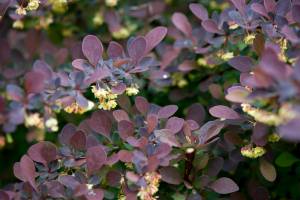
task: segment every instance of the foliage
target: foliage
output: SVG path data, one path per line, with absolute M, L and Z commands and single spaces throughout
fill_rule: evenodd
M 21 182 L 7 185 L 9 177 L 4 176 L 3 188 L 0 192 L 0 199 L 143 199 L 147 200 L 156 199 L 300 199 L 297 180 L 299 173 L 298 143 L 300 139 L 298 132 L 300 119 L 299 98 L 300 73 L 299 48 L 300 3 L 296 0 L 227 0 L 190 2 L 164 1 L 129 1 L 107 0 L 103 1 L 31 0 L 5 0 L 0 3 L 0 45 L 0 124 L 1 128 L 0 141 L 1 154 L 7 151 L 16 156 L 9 160 L 15 164 L 6 168 Z M 18 142 L 24 146 L 17 152 Z

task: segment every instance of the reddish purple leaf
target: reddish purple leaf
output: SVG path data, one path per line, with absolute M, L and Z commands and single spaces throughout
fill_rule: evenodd
M 87 166 L 88 174 L 90 175 L 98 171 L 106 162 L 107 157 L 106 153 L 103 149 L 102 146 L 93 146 L 95 147 L 91 147 L 87 150 L 86 157 Z
M 182 182 L 182 178 L 178 171 L 175 167 L 173 167 L 169 166 L 171 167 L 166 167 L 159 169 L 159 171 L 162 177 L 162 180 L 170 184 L 178 185 L 179 184 Z
M 208 19 L 208 13 L 205 7 L 204 8 L 201 4 L 195 3 L 191 3 L 189 6 L 189 8 L 192 12 L 198 19 L 203 20 L 203 21 Z
M 175 147 L 179 147 L 181 146 L 173 132 L 172 132 L 168 129 L 162 129 L 160 130 L 156 130 L 155 129 L 154 134 L 158 139 L 159 141 L 168 145 L 172 147 L 174 146 Z
M 292 16 L 295 21 L 295 22 L 300 23 L 300 5 L 293 5 L 292 8 Z
M 44 87 L 44 80 L 45 78 L 43 73 L 34 71 L 33 71 L 26 73 L 25 77 L 25 81 L 24 83 L 26 92 L 29 94 L 32 93 L 38 93 L 42 91 L 43 91 Z
M 70 145 L 74 148 L 79 150 L 83 150 L 86 149 L 86 136 L 84 132 L 82 131 L 77 131 L 70 139 Z
M 122 175 L 119 171 L 115 170 L 113 170 L 109 171 L 106 175 L 106 179 L 110 187 L 111 186 L 116 187 L 120 185 L 120 181 L 122 177 Z
M 158 119 L 157 115 L 153 114 L 149 114 L 147 117 L 146 122 L 147 120 L 147 132 L 150 133 L 154 131 L 158 123 Z
M 241 72 L 250 72 L 252 67 L 253 67 L 254 63 L 252 59 L 250 57 L 244 56 L 237 56 L 233 58 L 228 61 L 229 64 L 234 68 L 240 71 Z
M 169 106 L 165 106 L 159 110 L 158 114 L 158 118 L 168 118 L 175 114 L 175 113 L 178 109 L 178 106 L 174 105 L 167 105 Z
M 182 13 L 177 12 L 172 15 L 172 22 L 176 27 L 178 29 L 182 32 L 187 36 L 190 36 L 192 33 L 192 27 L 186 16 Z
M 93 192 L 89 192 L 89 193 L 85 195 L 85 198 L 88 200 L 100 200 L 104 199 L 104 191 L 101 189 L 93 189 Z
M 72 66 L 76 69 L 81 71 L 85 71 L 86 67 L 90 66 L 89 65 L 88 62 L 84 59 L 76 59 L 72 61 Z
M 239 114 L 237 112 L 230 108 L 226 106 L 220 105 L 216 106 L 215 106 L 209 109 L 209 113 L 213 116 L 218 118 L 229 119 L 236 120 L 234 119 L 239 119 L 241 118 Z
M 262 4 L 258 3 L 254 3 L 251 5 L 251 9 L 257 13 L 265 17 L 269 18 L 268 14 L 265 8 Z
M 94 112 L 91 117 L 88 121 L 88 123 L 92 130 L 103 135 L 104 136 L 108 138 L 110 137 L 110 132 L 112 127 L 112 123 L 111 118 L 108 113 L 108 112 L 101 110 Z
M 113 115 L 117 122 L 124 121 L 122 120 L 130 121 L 128 114 L 123 110 L 114 110 L 113 113 Z
M 70 124 L 65 125 L 59 135 L 59 141 L 61 144 L 68 145 L 70 144 L 70 140 L 73 135 L 75 134 L 76 130 L 76 126 L 72 124 L 68 123 Z
M 264 6 L 267 12 L 269 13 L 270 12 L 274 12 L 276 7 L 276 1 L 274 0 L 264 0 Z
M 31 160 L 29 156 L 26 155 L 22 156 L 20 163 L 20 173 L 22 174 L 21 177 L 25 179 L 23 181 L 29 182 L 29 183 L 34 189 L 38 189 L 36 187 L 35 177 L 36 175 L 34 162 Z
M 134 124 L 133 123 L 129 121 L 123 120 L 118 123 L 118 131 L 121 138 L 126 141 L 126 140 L 128 137 L 133 135 L 135 130 L 134 128 Z
M 148 111 L 149 107 L 149 103 L 144 97 L 138 96 L 135 99 L 135 105 L 138 111 L 142 114 L 146 114 Z
M 125 89 L 126 91 L 126 85 L 124 83 L 121 83 L 117 84 L 118 85 L 112 87 L 111 92 L 112 90 L 112 93 L 120 95 L 120 94 L 124 93 Z
M 220 194 L 227 194 L 235 192 L 239 190 L 239 188 L 237 184 L 232 180 L 228 178 L 224 177 L 218 179 L 211 184 L 210 183 L 210 188 L 214 190 L 216 192 Z
M 213 33 L 223 34 L 224 32 L 218 28 L 217 24 L 214 20 L 210 19 L 208 19 L 204 21 L 203 20 L 201 24 L 204 29 L 208 32 Z
M 131 58 L 137 61 L 139 61 L 143 56 L 145 52 L 147 43 L 145 39 L 145 38 L 140 36 L 140 37 L 135 38 L 129 45 L 128 48 L 128 53 Z
M 118 43 L 113 41 L 112 40 L 109 44 L 107 51 L 108 56 L 113 59 L 115 58 L 119 58 L 123 57 L 124 53 L 125 55 L 123 47 Z
M 96 66 L 98 62 L 102 56 L 103 50 L 103 46 L 101 42 L 96 36 L 92 35 L 88 35 L 84 37 L 82 44 L 82 51 L 84 55 L 93 66 Z
M 224 123 L 219 121 L 220 120 L 216 120 L 214 121 L 210 121 L 204 124 L 200 129 L 196 131 L 196 133 L 199 137 L 199 143 L 201 144 L 205 144 L 207 143 L 220 133 L 221 129 L 224 127 Z
M 52 161 L 56 160 L 57 158 L 57 149 L 55 145 L 50 142 L 44 141 L 45 142 L 40 142 L 31 146 L 28 151 L 28 156 L 29 154 L 30 158 L 36 162 L 39 162 L 44 164 L 45 166 Z
M 230 0 L 238 10 L 241 14 L 245 15 L 246 5 L 246 4 L 245 0 Z
M 145 36 L 147 46 L 146 49 L 145 54 L 147 54 L 163 40 L 167 33 L 167 28 L 162 26 L 158 26 L 160 27 L 157 27 L 148 32 Z
M 186 119 L 191 119 L 195 121 L 200 125 L 202 124 L 206 116 L 205 110 L 203 106 L 201 104 L 195 103 L 188 107 L 187 116 L 186 114 Z
M 173 117 L 169 119 L 168 120 L 166 124 L 166 127 L 164 128 L 171 130 L 171 132 L 175 134 L 179 132 L 183 127 L 184 121 L 184 119 L 176 117 Z
M 244 87 L 240 86 L 233 86 L 229 88 L 228 87 L 227 93 L 226 97 L 225 95 L 226 100 L 237 103 L 244 103 L 248 102 L 247 96 L 248 97 L 250 93 L 251 92 Z
M 118 153 L 119 159 L 123 162 L 132 162 L 133 155 L 132 152 L 125 150 L 120 150 Z

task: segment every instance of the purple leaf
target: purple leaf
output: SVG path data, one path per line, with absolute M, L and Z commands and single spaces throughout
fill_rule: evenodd
M 155 28 L 150 31 L 145 35 L 146 43 L 147 44 L 145 54 L 147 54 L 163 40 L 167 33 L 167 28 L 162 26 L 160 26 Z
M 119 58 L 123 57 L 124 53 L 125 55 L 123 47 L 118 43 L 113 41 L 112 40 L 109 44 L 107 51 L 108 56 L 113 59 L 115 58 Z
M 148 111 L 149 107 L 149 103 L 144 97 L 138 96 L 135 99 L 135 105 L 138 111 L 142 114 L 146 114 Z
M 254 3 L 251 5 L 251 9 L 257 13 L 265 17 L 269 18 L 268 14 L 265 8 L 262 4 L 258 3 Z
M 6 86 L 6 90 L 7 94 L 11 100 L 18 101 L 22 101 L 24 97 L 24 93 L 22 89 L 19 86 L 11 84 L 9 84 Z
M 22 157 L 20 163 L 20 171 L 24 179 L 23 181 L 29 182 L 30 185 L 36 190 L 37 190 L 36 186 L 35 177 L 36 175 L 34 162 L 31 160 L 29 156 L 25 155 L 23 156 Z
M 158 118 L 168 118 L 175 114 L 175 113 L 178 109 L 178 106 L 174 105 L 167 105 L 169 106 L 165 106 L 159 110 L 158 114 Z
M 52 161 L 56 160 L 57 158 L 57 149 L 55 145 L 50 142 L 44 141 L 46 142 L 40 142 L 31 146 L 28 151 L 28 156 L 29 154 L 30 158 L 36 162 L 39 162 L 44 164 L 45 166 Z
M 136 61 L 139 61 L 143 56 L 145 52 L 147 43 L 144 37 L 137 37 L 130 43 L 127 50 L 130 57 Z
M 213 121 L 210 121 L 204 124 L 200 129 L 196 131 L 197 136 L 198 134 L 199 139 L 199 143 L 201 144 L 205 144 L 211 140 L 220 133 L 221 129 L 224 127 L 224 123 L 217 120 Z
M 228 61 L 229 64 L 234 68 L 240 71 L 241 72 L 250 72 L 252 67 L 253 67 L 254 63 L 252 59 L 250 57 L 244 56 L 237 56 L 233 58 Z
M 187 36 L 190 36 L 192 33 L 192 27 L 186 16 L 182 13 L 177 12 L 172 15 L 172 22 L 176 27 L 178 29 L 182 32 Z
M 245 0 L 230 0 L 238 10 L 241 14 L 245 15 L 246 5 Z
M 94 112 L 91 117 L 88 121 L 88 123 L 92 130 L 103 135 L 104 136 L 108 138 L 110 137 L 110 132 L 112 127 L 112 123 L 111 118 L 108 113 L 108 112 L 100 110 L 95 112 Z
M 98 62 L 102 56 L 103 50 L 103 46 L 101 42 L 96 36 L 92 35 L 88 35 L 84 37 L 82 44 L 82 51 L 84 55 L 93 66 L 96 66 Z
M 154 134 L 158 139 L 159 141 L 168 145 L 172 147 L 174 146 L 175 147 L 179 147 L 181 146 L 179 142 L 178 142 L 175 134 L 168 129 L 163 129 L 159 130 L 155 130 L 154 133 Z
M 113 86 L 111 90 L 113 94 L 114 93 L 119 95 L 122 94 L 126 89 L 126 85 L 124 83 L 120 83 L 115 86 Z
M 179 184 L 182 182 L 182 178 L 178 171 L 175 167 L 173 167 L 169 166 L 171 167 L 166 167 L 159 169 L 160 175 L 162 176 L 162 180 L 170 184 L 178 185 Z
M 90 66 L 88 62 L 86 60 L 82 59 L 76 59 L 72 61 L 72 66 L 76 69 L 81 71 L 85 71 L 85 69 L 89 66 Z
M 91 147 L 87 150 L 86 157 L 87 167 L 88 173 L 89 175 L 93 174 L 99 170 L 106 162 L 107 157 L 106 153 L 103 149 L 102 146 L 93 146 L 95 147 Z
M 134 130 L 134 125 L 133 123 L 129 121 L 123 120 L 118 123 L 118 131 L 121 138 L 126 141 L 126 140 L 129 136 L 133 136 L 135 129 Z
M 93 192 L 90 192 L 87 194 L 85 196 L 87 200 L 100 200 L 104 199 L 104 191 L 101 189 L 93 189 Z
M 226 97 L 225 95 L 226 100 L 237 103 L 246 103 L 248 102 L 247 97 L 248 97 L 250 93 L 251 92 L 244 87 L 240 86 L 233 86 L 229 88 L 228 87 L 227 93 Z
M 70 139 L 70 145 L 74 148 L 79 150 L 83 150 L 86 149 L 86 136 L 84 132 L 82 131 L 77 131 Z
M 122 120 L 130 121 L 128 114 L 123 110 L 114 110 L 113 113 L 113 115 L 117 122 L 124 121 Z
M 63 176 L 59 176 L 58 179 L 59 183 L 60 183 L 68 188 L 73 189 L 71 190 L 75 190 L 80 184 L 75 178 L 74 176 L 68 175 L 61 175 Z
M 208 13 L 205 7 L 204 7 L 200 4 L 195 3 L 191 3 L 189 6 L 189 8 L 191 11 L 198 19 L 203 20 L 203 21 L 208 19 Z
M 204 107 L 200 104 L 196 103 L 194 104 L 192 104 L 189 108 L 188 106 L 187 116 L 186 114 L 186 119 L 191 119 L 195 121 L 200 125 L 202 124 L 204 120 L 206 115 Z
M 211 19 L 208 19 L 204 21 L 203 20 L 201 24 L 204 29 L 208 32 L 213 33 L 223 34 L 224 33 L 221 29 L 220 31 L 219 29 L 216 22 L 215 21 Z
M 291 120 L 288 122 L 284 124 L 279 126 L 278 129 L 280 136 L 284 139 L 291 142 L 299 142 L 300 140 L 300 136 L 299 132 L 300 128 L 300 119 L 298 118 L 294 118 L 296 119 Z
M 184 119 L 176 117 L 173 117 L 169 119 L 168 120 L 166 124 L 166 127 L 165 128 L 170 130 L 171 132 L 175 134 L 179 132 L 183 127 L 184 121 Z
M 210 183 L 210 188 L 214 190 L 216 192 L 220 194 L 227 194 L 235 192 L 239 190 L 239 188 L 237 184 L 232 180 L 229 178 L 223 177 L 218 179 L 211 184 Z
M 216 106 L 215 106 L 209 109 L 209 113 L 213 116 L 218 118 L 229 119 L 236 120 L 234 119 L 239 119 L 241 118 L 239 114 L 237 112 L 230 108 L 226 106 L 220 105 Z
M 292 8 L 292 16 L 295 21 L 295 22 L 300 23 L 300 5 L 293 5 Z
M 264 0 L 264 6 L 267 12 L 269 13 L 270 12 L 274 12 L 275 10 L 276 5 L 276 1 L 274 0 Z
M 147 124 L 147 132 L 150 133 L 154 131 L 158 123 L 158 119 L 157 115 L 153 114 L 149 114 L 148 116 L 147 114 L 147 120 L 146 118 Z
M 59 135 L 59 141 L 61 144 L 68 145 L 70 144 L 70 140 L 73 135 L 75 134 L 76 130 L 76 126 L 72 124 L 68 123 L 70 124 L 65 125 L 63 129 L 61 131 Z
M 31 71 L 31 72 L 26 73 L 25 78 L 24 85 L 25 89 L 28 94 L 33 93 L 38 93 L 42 91 L 43 91 L 44 87 L 44 74 L 40 72 Z

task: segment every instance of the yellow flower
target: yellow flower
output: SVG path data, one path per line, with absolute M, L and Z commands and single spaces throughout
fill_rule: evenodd
M 58 131 L 59 127 L 58 129 L 58 122 L 56 118 L 50 117 L 52 118 L 47 119 L 45 123 L 46 128 L 47 128 L 54 132 Z
M 274 143 L 279 141 L 280 140 L 280 136 L 278 134 L 274 133 L 270 134 L 268 137 L 268 141 Z
M 104 22 L 103 16 L 102 13 L 98 12 L 94 15 L 93 20 L 93 24 L 97 26 L 101 26 Z
M 133 86 L 126 88 L 126 94 L 129 96 L 137 95 L 139 91 L 138 87 L 136 86 Z
M 244 42 L 248 45 L 254 44 L 253 43 L 253 42 L 255 38 L 256 37 L 254 33 L 250 34 L 249 34 L 244 38 Z
M 52 5 L 52 10 L 55 12 L 60 13 L 64 13 L 67 9 L 67 0 L 49 0 L 49 3 L 53 4 Z
M 18 6 L 15 12 L 17 13 L 15 14 L 22 15 L 26 15 L 27 13 L 25 8 L 21 6 Z
M 278 125 L 282 123 L 282 118 L 279 116 L 271 112 L 269 112 L 252 107 L 250 104 L 241 104 L 243 111 L 251 116 L 257 121 L 265 124 L 272 125 Z
M 244 157 L 253 158 L 251 159 L 257 158 L 263 156 L 266 152 L 266 151 L 263 147 L 259 147 L 259 146 L 253 148 L 253 147 L 246 146 L 246 147 L 241 148 L 241 153 Z
M 39 0 L 30 0 L 28 3 L 27 7 L 25 8 L 28 10 L 32 11 L 33 10 L 37 10 L 39 6 L 40 2 Z
M 79 106 L 77 102 L 74 102 L 70 105 L 64 108 L 65 112 L 69 113 L 82 114 L 90 110 L 94 107 L 94 103 L 92 101 L 88 101 L 88 106 L 85 108 Z
M 23 29 L 24 28 L 24 24 L 23 21 L 19 20 L 15 20 L 17 21 L 14 21 L 13 26 L 12 24 L 13 28 L 19 29 Z
M 118 4 L 118 0 L 105 0 L 105 2 L 106 6 L 110 7 L 114 7 Z
M 117 104 L 116 100 L 112 99 L 114 100 L 103 101 L 105 102 L 100 102 L 100 103 L 98 107 L 100 109 L 106 110 L 110 110 L 116 108 Z
M 34 114 L 25 115 L 25 126 L 28 127 L 36 127 L 41 129 L 44 128 L 43 119 L 41 118 L 39 113 L 32 113 Z
M 98 88 L 95 86 L 91 86 L 92 88 L 92 90 L 91 90 L 95 97 L 98 98 L 107 98 L 107 96 L 109 93 L 110 92 L 102 88 Z
M 235 24 L 231 24 L 229 27 L 229 29 L 233 30 L 238 28 L 240 26 L 238 24 L 234 23 Z
M 130 33 L 130 32 L 127 28 L 123 27 L 117 31 L 113 32 L 112 35 L 114 38 L 119 39 L 125 39 L 129 37 Z
M 154 196 L 157 191 L 158 191 L 159 185 L 161 179 L 161 175 L 156 172 L 147 172 L 144 177 L 146 181 L 147 185 L 146 187 L 141 187 L 137 195 L 138 196 L 139 196 L 141 200 L 154 200 L 158 198 L 159 197 Z
M 222 59 L 222 60 L 227 61 L 232 58 L 234 57 L 234 56 L 233 52 L 225 52 L 225 53 L 221 51 L 222 52 L 220 52 L 216 55 Z

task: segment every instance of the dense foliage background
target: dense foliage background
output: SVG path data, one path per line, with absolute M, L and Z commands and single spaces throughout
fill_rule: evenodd
M 299 129 L 300 125 L 300 63 L 299 59 L 300 29 L 300 0 L 200 0 L 196 1 L 182 0 L 80 0 L 0 0 L 0 189 L 0 199 L 152 199 L 230 199 L 234 200 L 241 199 L 300 199 Z

